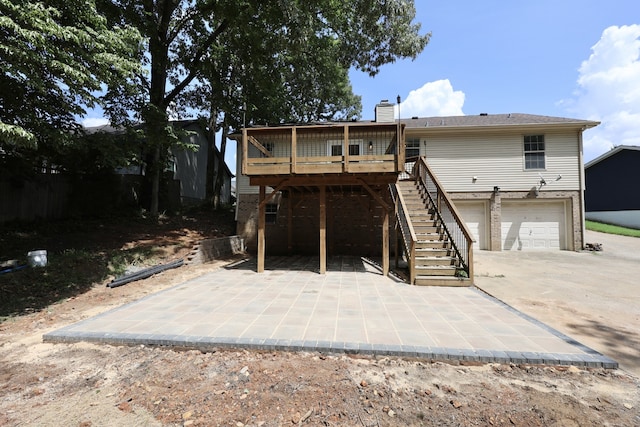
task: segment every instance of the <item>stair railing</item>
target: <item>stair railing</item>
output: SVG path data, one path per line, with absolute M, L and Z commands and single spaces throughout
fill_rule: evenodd
M 402 236 L 402 246 L 408 263 L 409 271 L 409 282 L 412 286 L 415 282 L 416 274 L 415 262 L 417 238 L 410 219 L 406 204 L 400 191 L 397 184 L 390 184 L 389 186 L 391 195 L 394 202 L 395 210 L 395 214 L 399 230 Z
M 439 181 L 428 165 L 424 157 L 420 157 L 416 162 L 413 168 L 413 173 L 419 185 L 426 194 L 430 202 L 435 209 L 437 215 L 443 226 L 445 232 L 462 264 L 460 267 L 473 282 L 473 238 L 462 218 L 448 194 L 443 188 Z

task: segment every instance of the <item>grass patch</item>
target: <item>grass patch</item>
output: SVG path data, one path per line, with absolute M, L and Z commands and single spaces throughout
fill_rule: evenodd
M 625 227 L 591 221 L 587 220 L 586 225 L 587 230 L 595 231 L 600 232 L 611 234 L 626 236 L 635 237 L 640 237 L 640 230 L 628 228 Z

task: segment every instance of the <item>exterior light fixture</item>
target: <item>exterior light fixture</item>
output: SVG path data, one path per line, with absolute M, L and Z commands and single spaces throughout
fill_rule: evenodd
M 369 145 L 368 147 L 369 151 L 373 151 L 373 142 L 371 141 L 369 141 Z

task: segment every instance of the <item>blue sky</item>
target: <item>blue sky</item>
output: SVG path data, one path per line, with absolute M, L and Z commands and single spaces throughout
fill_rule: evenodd
M 405 60 L 384 66 L 375 78 L 354 70 L 350 74 L 354 92 L 363 98 L 363 119 L 373 119 L 374 105 L 384 98 L 394 103 L 397 95 L 402 97 L 401 113 L 403 117 L 515 112 L 595 120 L 603 122 L 597 128 L 586 131 L 584 137 L 585 161 L 589 161 L 616 145 L 640 145 L 640 0 L 546 0 L 505 2 L 492 0 L 479 1 L 434 1 L 416 0 L 417 22 L 422 23 L 422 33 L 431 32 L 433 38 L 416 60 Z M 225 161 L 235 171 L 235 145 L 230 143 Z
M 395 102 L 397 94 L 402 97 L 401 113 L 403 117 L 513 112 L 597 120 L 603 123 L 596 128 L 585 132 L 585 161 L 591 160 L 616 145 L 640 145 L 640 0 L 611 0 L 607 2 L 590 0 L 538 0 L 534 2 L 474 1 L 432 1 L 416 0 L 417 21 L 421 23 L 423 32 L 432 32 L 432 38 L 423 53 L 413 61 L 407 60 L 384 66 L 375 78 L 354 70 L 350 73 L 354 92 L 362 96 L 364 119 L 372 119 L 375 105 L 383 98 Z

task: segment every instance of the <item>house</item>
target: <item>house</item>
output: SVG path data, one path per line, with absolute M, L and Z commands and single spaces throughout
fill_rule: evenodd
M 181 204 L 189 204 L 200 203 L 206 199 L 208 152 L 209 139 L 207 130 L 203 126 L 201 122 L 196 120 L 184 120 L 180 121 L 172 121 L 171 124 L 177 129 L 186 131 L 186 135 L 180 139 L 183 144 L 198 147 L 194 150 L 188 148 L 176 147 L 171 147 L 171 160 L 167 170 L 173 173 L 173 179 L 178 183 Z M 224 161 L 218 149 L 214 146 L 214 152 L 212 157 L 214 162 L 214 180 L 216 179 L 218 168 L 223 166 L 223 182 L 221 187 L 220 202 L 226 204 L 232 204 L 231 189 L 231 181 L 234 176 Z M 116 173 L 124 175 L 145 175 L 144 165 L 139 164 L 117 169 Z M 120 134 L 121 130 L 105 125 L 96 127 L 87 128 L 88 133 L 104 132 L 114 134 Z
M 600 123 L 592 121 L 514 113 L 505 114 L 446 117 L 416 118 L 405 120 L 407 157 L 414 155 L 424 156 L 443 187 L 448 192 L 473 235 L 475 248 L 496 251 L 546 249 L 579 250 L 583 248 L 584 180 L 582 174 L 582 132 Z
M 264 269 L 264 254 L 320 254 L 320 272 L 327 254 L 347 254 L 382 258 L 383 272 L 388 270 L 389 239 L 395 236 L 394 254 L 403 256 L 409 264 L 410 282 L 420 284 L 452 284 L 466 276 L 473 280 L 473 249 L 504 250 L 558 249 L 577 250 L 583 246 L 583 213 L 582 132 L 598 122 L 522 114 L 416 118 L 393 121 L 393 104 L 384 102 L 376 106 L 376 120 L 369 121 L 247 128 L 233 137 L 238 141 L 237 216 L 238 233 L 246 238 L 248 249 L 258 252 L 258 270 Z M 395 233 L 389 233 L 390 213 Z
M 587 163 L 585 167 L 585 178 L 586 188 L 585 192 L 586 214 L 586 219 L 633 228 L 640 229 L 640 194 L 636 189 L 636 183 L 640 182 L 640 146 L 631 146 L 624 145 L 618 146 Z

